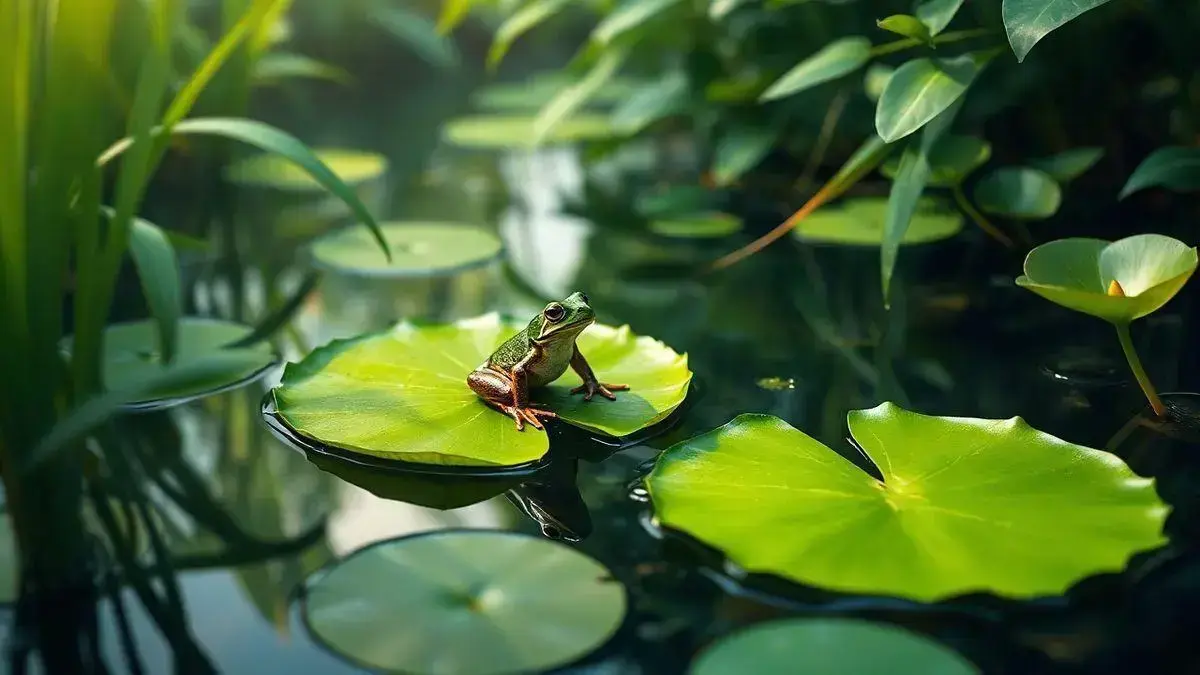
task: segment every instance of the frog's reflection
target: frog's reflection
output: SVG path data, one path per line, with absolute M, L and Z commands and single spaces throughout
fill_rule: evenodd
M 526 515 L 538 523 L 542 534 L 551 539 L 578 542 L 592 533 L 592 523 L 589 511 L 578 489 L 576 482 L 578 458 L 570 457 L 552 461 L 547 467 L 516 487 L 507 491 L 506 497 Z

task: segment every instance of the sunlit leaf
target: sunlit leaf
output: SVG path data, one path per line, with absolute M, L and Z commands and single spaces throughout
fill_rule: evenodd
M 932 44 L 932 36 L 929 27 L 915 16 L 903 14 L 896 14 L 877 20 L 877 26 L 882 29 L 902 36 L 911 38 L 923 43 Z
M 1003 0 L 1002 7 L 1003 20 L 1011 47 L 1019 62 L 1023 61 L 1034 45 L 1051 32 L 1085 12 L 1107 3 L 1109 0 Z
M 822 207 L 796 226 L 794 236 L 805 242 L 854 246 L 880 246 L 884 240 L 886 219 L 889 199 L 881 197 L 860 197 Z M 931 198 L 923 198 L 919 202 L 900 243 L 905 246 L 939 241 L 953 236 L 962 230 L 964 222 L 960 214 L 947 208 Z
M 1140 163 L 1119 193 L 1122 199 L 1135 192 L 1149 187 L 1160 186 L 1176 191 L 1187 191 L 1200 189 L 1200 148 L 1192 147 L 1164 147 L 1155 151 Z
M 224 178 L 240 186 L 292 191 L 315 192 L 324 189 L 321 183 L 304 167 L 284 156 L 270 152 L 261 152 L 230 163 L 223 172 Z M 356 187 L 381 177 L 389 170 L 389 163 L 387 158 L 377 153 L 345 148 L 312 148 L 313 155 L 329 168 L 340 180 L 350 186 Z
M 853 36 L 836 40 L 800 62 L 781 77 L 760 96 L 760 101 L 767 101 L 790 96 L 820 84 L 843 76 L 860 68 L 868 61 L 871 44 L 869 39 L 859 36 Z
M 312 261 L 318 268 L 345 273 L 369 274 L 376 277 L 427 276 L 433 274 L 450 274 L 495 262 L 502 256 L 503 246 L 499 237 L 482 227 L 454 222 L 422 222 L 390 221 L 382 224 L 385 237 L 394 253 L 391 261 L 386 260 L 367 232 L 359 228 L 335 230 L 317 239 L 308 247 Z
M 649 228 L 651 232 L 663 236 L 685 239 L 701 239 L 725 237 L 735 233 L 742 229 L 743 224 L 741 219 L 731 215 L 717 212 L 718 213 L 700 213 L 690 216 L 681 216 L 669 219 L 659 219 L 651 221 Z
M 599 45 L 607 45 L 627 34 L 643 26 L 675 5 L 680 4 L 683 0 L 626 0 L 609 14 L 593 29 L 590 38 L 593 42 Z
M 438 33 L 444 35 L 453 31 L 469 14 L 473 0 L 445 0 L 437 20 L 436 29 Z
M 444 138 L 455 146 L 499 150 L 534 147 L 540 144 L 577 142 L 608 139 L 617 135 L 609 116 L 591 113 L 576 114 L 560 123 L 539 140 L 535 132 L 536 118 L 517 115 L 474 116 L 451 119 L 443 126 L 442 133 Z
M 939 59 L 921 58 L 910 60 L 898 68 L 889 79 L 877 103 L 875 122 L 879 137 L 888 142 L 893 142 L 915 132 L 959 99 L 970 85 L 985 63 L 978 55 L 967 54 L 958 57 Z
M 965 0 L 926 0 L 917 5 L 914 13 L 928 28 L 931 35 L 936 36 L 949 24 L 962 5 Z
M 662 453 L 646 481 L 658 521 L 722 551 L 730 562 L 745 571 L 772 574 L 803 584 L 837 591 L 935 601 L 982 591 L 1017 599 L 1061 594 L 1086 576 L 1123 570 L 1132 555 L 1167 543 L 1162 528 L 1169 509 L 1156 494 L 1154 480 L 1137 476 L 1116 456 L 1052 437 L 1015 418 L 1005 420 L 926 416 L 888 403 L 847 415 L 850 434 L 883 476 L 881 482 L 816 440 L 771 415 L 742 414 L 724 426 L 680 443 Z
M 715 21 L 719 21 L 723 19 L 740 6 L 746 3 L 747 0 L 711 0 L 709 4 L 709 16 Z
M 494 69 L 504 57 L 516 39 L 533 28 L 554 16 L 570 5 L 571 0 L 536 0 L 523 6 L 504 21 L 497 30 L 487 57 L 487 64 L 490 69 Z
M 1104 149 L 1100 147 L 1082 147 L 1065 151 L 1055 155 L 1029 161 L 1030 166 L 1045 172 L 1058 182 L 1064 184 L 1073 180 L 1094 166 L 1104 154 Z
M 996 169 L 987 175 L 975 186 L 974 197 L 980 208 L 988 213 L 1016 219 L 1045 219 L 1057 213 L 1062 197 L 1060 185 L 1044 171 L 1025 167 Z
M 885 64 L 873 63 L 866 69 L 863 82 L 864 92 L 871 101 L 878 101 L 888 81 L 896 69 Z

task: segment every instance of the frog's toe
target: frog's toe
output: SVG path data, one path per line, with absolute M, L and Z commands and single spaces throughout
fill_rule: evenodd
M 572 394 L 583 392 L 585 401 L 590 401 L 595 394 L 599 393 L 604 397 L 610 400 L 617 400 L 613 391 L 621 391 L 630 389 L 628 385 L 620 384 L 611 384 L 595 382 L 585 382 L 585 383 L 571 390 Z

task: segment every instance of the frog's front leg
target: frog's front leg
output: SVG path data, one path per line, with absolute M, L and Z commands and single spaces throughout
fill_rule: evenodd
M 590 366 L 577 346 L 575 344 L 570 364 L 572 368 L 582 380 L 583 384 L 571 390 L 572 394 L 583 392 L 585 401 L 590 401 L 595 394 L 599 393 L 606 398 L 613 400 L 617 399 L 613 391 L 629 390 L 629 385 L 600 383 L 595 376 Z
M 537 416 L 550 418 L 557 417 L 554 413 L 528 406 L 527 390 L 523 368 L 519 377 L 484 366 L 472 372 L 467 378 L 468 384 L 474 392 L 487 402 L 514 418 L 518 432 L 523 430 L 525 421 L 530 422 L 535 428 L 544 429 Z

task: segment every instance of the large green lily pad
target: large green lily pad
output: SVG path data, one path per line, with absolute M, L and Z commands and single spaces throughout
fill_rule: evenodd
M 689 675 L 740 675 L 747 673 L 766 675 L 869 675 L 886 673 L 890 675 L 975 675 L 980 672 L 974 665 L 952 650 L 910 631 L 887 625 L 855 619 L 833 618 L 792 618 L 758 624 L 725 637 L 705 649 L 692 664 Z
M 380 225 L 393 255 L 390 264 L 369 230 L 356 226 L 344 228 L 321 237 L 311 245 L 311 257 L 318 266 L 344 273 L 390 276 L 424 276 L 460 271 L 496 261 L 504 249 L 498 236 L 481 227 L 449 222 L 385 222 Z
M 157 324 L 151 319 L 109 325 L 105 328 L 102 376 L 108 389 L 130 389 L 136 384 L 162 372 L 165 366 L 159 355 Z M 276 356 L 269 343 L 264 341 L 247 348 L 262 355 L 261 360 L 226 378 L 191 382 L 187 385 L 160 389 L 141 400 L 128 403 L 123 407 L 128 410 L 150 410 L 163 408 L 246 384 L 263 375 L 276 363 Z M 183 364 L 191 360 L 207 356 L 230 343 L 248 335 L 253 329 L 238 323 L 204 317 L 182 317 L 178 324 L 178 341 L 172 365 Z M 69 353 L 73 343 L 72 335 L 63 340 L 63 349 Z
M 579 660 L 606 643 L 622 625 L 628 604 L 625 590 L 604 566 L 581 552 L 549 540 L 508 532 L 475 530 L 433 532 L 387 541 L 357 551 L 307 583 L 302 613 L 310 630 L 330 649 L 350 661 L 374 670 L 422 675 L 492 675 L 541 672 Z
M 979 591 L 1020 599 L 1059 594 L 1087 575 L 1123 569 L 1131 555 L 1166 543 L 1162 527 L 1169 508 L 1158 499 L 1152 479 L 1138 477 L 1114 455 L 1066 442 L 1032 428 L 1019 418 L 1003 420 L 926 416 L 886 403 L 848 414 L 850 432 L 885 477 L 882 483 L 811 437 L 772 416 L 745 414 L 724 426 L 671 447 L 662 454 L 646 481 L 659 522 L 719 549 L 733 563 L 750 572 L 771 573 L 800 583 L 841 591 L 934 601 Z
M 1016 279 L 1016 283 L 1059 305 L 1119 324 L 1125 324 L 1156 311 L 1174 297 L 1195 271 L 1198 261 L 1196 248 L 1170 237 L 1156 234 L 1139 234 L 1113 242 L 1091 238 L 1067 238 L 1042 244 L 1029 252 L 1024 263 L 1024 274 Z M 1114 280 L 1118 283 L 1122 294 L 1110 293 Z
M 292 162 L 276 154 L 261 153 L 231 164 L 226 170 L 226 178 L 238 184 L 298 191 L 323 192 L 324 188 L 307 172 Z M 388 169 L 387 159 L 377 153 L 341 148 L 316 149 L 315 154 L 344 182 L 351 185 L 360 184 L 383 175 Z
M 443 136 L 448 142 L 461 147 L 494 150 L 527 149 L 537 146 L 537 135 L 535 131 L 535 117 L 519 115 L 465 116 L 451 120 L 443 127 Z M 616 135 L 608 116 L 592 113 L 580 113 L 563 121 L 554 127 L 543 140 L 543 144 L 570 143 L 611 138 Z
M 887 197 L 866 197 L 847 200 L 842 203 L 821 208 L 801 221 L 793 231 L 793 236 L 807 242 L 857 246 L 880 246 L 883 241 L 887 210 Z M 963 219 L 960 214 L 944 209 L 933 199 L 921 199 L 901 243 L 909 245 L 927 243 L 952 237 L 962 229 Z
M 503 320 L 494 313 L 449 324 L 417 326 L 405 322 L 385 332 L 329 343 L 298 363 L 289 363 L 274 394 L 279 416 L 296 432 L 326 445 L 388 459 L 418 463 L 481 466 L 512 466 L 539 460 L 549 448 L 547 434 L 529 426 L 517 432 L 513 419 L 486 405 L 466 384 L 466 378 L 496 347 L 527 324 Z M 531 393 L 532 400 L 557 413 L 562 421 L 606 436 L 625 437 L 665 419 L 685 400 L 691 377 L 686 358 L 653 338 L 633 335 L 629 328 L 593 324 L 576 342 L 601 381 L 631 385 L 631 390 L 617 393 L 616 402 L 597 396 L 590 402 L 568 392 L 581 382 L 571 369 L 551 386 Z

